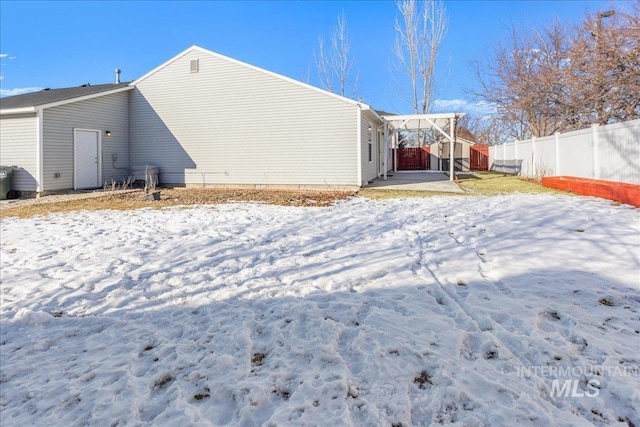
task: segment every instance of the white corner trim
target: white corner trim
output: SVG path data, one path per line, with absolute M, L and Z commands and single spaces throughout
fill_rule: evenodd
M 358 102 L 356 105 L 356 130 L 357 152 L 357 178 L 358 186 L 362 187 L 363 184 L 362 179 L 362 140 L 361 117 L 361 106 Z
M 36 169 L 37 179 L 36 192 L 40 193 L 44 191 L 44 181 L 43 148 L 43 118 L 44 112 L 42 109 L 38 109 L 36 113 L 36 138 L 37 150 L 36 163 L 37 161 Z

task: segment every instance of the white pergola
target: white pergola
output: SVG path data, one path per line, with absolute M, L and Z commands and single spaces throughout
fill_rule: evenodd
M 441 133 L 449 141 L 450 147 L 449 151 L 450 159 L 449 165 L 450 171 L 450 181 L 454 181 L 454 159 L 455 129 L 457 120 L 464 116 L 464 113 L 441 113 L 437 114 L 422 114 L 400 115 L 381 115 L 384 122 L 384 158 L 383 162 L 384 168 L 384 180 L 387 179 L 389 144 L 394 136 L 401 130 L 419 131 L 420 130 L 434 129 Z M 448 132 L 445 130 L 448 126 Z

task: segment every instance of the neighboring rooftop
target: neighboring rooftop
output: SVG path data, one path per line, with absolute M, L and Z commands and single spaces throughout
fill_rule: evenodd
M 376 113 L 380 116 L 387 116 L 396 115 L 398 114 L 394 113 L 387 112 L 383 110 L 379 110 L 375 109 Z
M 38 106 L 63 101 L 80 97 L 105 92 L 127 86 L 129 82 L 123 82 L 125 83 L 113 84 L 87 85 L 76 87 L 53 89 L 45 89 L 37 92 L 33 92 L 25 94 L 2 98 L 0 98 L 0 109 L 4 110 Z

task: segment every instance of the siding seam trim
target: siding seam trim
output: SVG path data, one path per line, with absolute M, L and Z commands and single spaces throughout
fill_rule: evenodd
M 36 138 L 37 144 L 37 182 L 36 191 L 40 192 L 44 191 L 43 182 L 44 177 L 43 150 L 44 152 L 43 141 L 43 131 L 44 119 L 43 121 L 44 110 L 41 108 L 37 110 L 37 126 L 36 124 L 37 134 Z
M 356 129 L 357 151 L 357 183 L 360 188 L 363 184 L 362 179 L 362 146 L 361 123 L 361 106 L 358 102 L 356 110 Z

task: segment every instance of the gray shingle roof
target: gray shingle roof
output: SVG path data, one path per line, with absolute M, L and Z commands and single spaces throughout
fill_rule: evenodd
M 396 113 L 390 113 L 383 110 L 376 110 L 376 113 L 381 116 L 385 116 L 396 115 Z
M 57 102 L 108 91 L 127 86 L 128 82 L 117 84 L 105 84 L 55 89 L 48 89 L 10 97 L 0 98 L 0 108 L 2 110 L 37 106 Z

